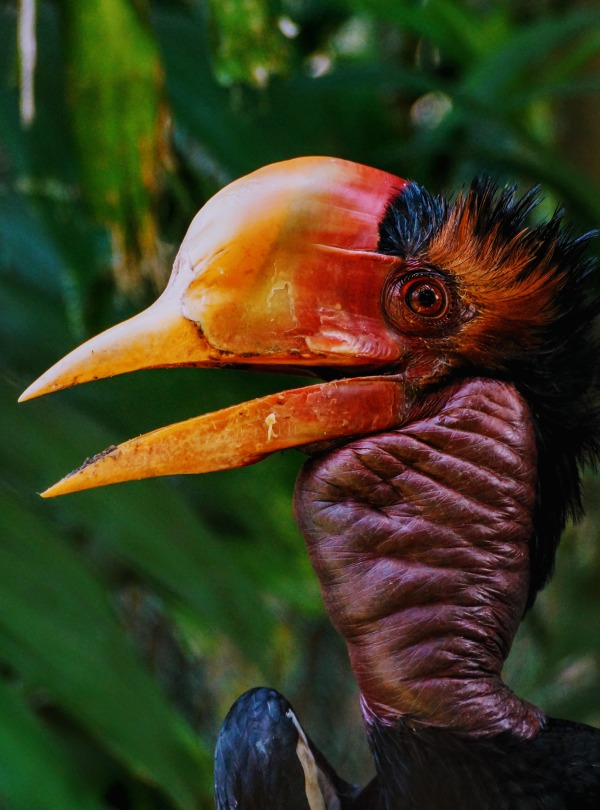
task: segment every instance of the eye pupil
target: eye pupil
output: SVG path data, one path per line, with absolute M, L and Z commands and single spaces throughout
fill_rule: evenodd
M 418 290 L 416 296 L 419 306 L 424 309 L 430 308 L 436 304 L 437 298 L 436 292 L 430 286 L 425 286 Z

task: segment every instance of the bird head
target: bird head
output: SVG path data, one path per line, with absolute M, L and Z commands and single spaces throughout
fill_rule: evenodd
M 149 309 L 78 347 L 33 383 L 20 398 L 27 399 L 72 385 L 138 369 L 169 366 L 229 367 L 308 374 L 325 380 L 166 427 L 99 454 L 44 493 L 49 496 L 149 476 L 210 471 L 249 464 L 286 447 L 318 448 L 395 428 L 435 408 L 446 387 L 457 380 L 481 375 L 511 382 L 528 403 L 537 433 L 538 491 L 530 553 L 531 572 L 530 603 L 551 572 L 556 545 L 568 514 L 576 514 L 579 503 L 578 465 L 598 452 L 596 398 L 598 354 L 592 331 L 600 306 L 595 289 L 595 266 L 584 254 L 591 235 L 576 237 L 562 225 L 560 212 L 543 224 L 527 224 L 539 198 L 536 189 L 519 198 L 513 189 L 500 191 L 492 180 L 476 180 L 452 202 L 382 171 L 333 158 L 301 158 L 263 168 L 223 189 L 200 210 L 184 238 L 165 292 Z

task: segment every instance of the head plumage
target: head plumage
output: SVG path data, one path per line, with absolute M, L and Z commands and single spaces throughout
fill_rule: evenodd
M 558 210 L 548 220 L 532 224 L 529 219 L 541 200 L 537 186 L 520 197 L 514 187 L 500 190 L 495 180 L 477 179 L 452 202 L 412 184 L 390 204 L 380 230 L 380 250 L 440 272 L 450 279 L 463 306 L 471 314 L 443 339 L 444 349 L 452 358 L 452 374 L 492 376 L 512 382 L 529 403 L 537 434 L 539 484 L 531 552 L 530 605 L 552 572 L 556 548 L 567 518 L 581 514 L 580 467 L 600 457 L 600 350 L 595 328 L 600 314 L 600 281 L 597 262 L 586 254 L 596 231 L 577 236 Z

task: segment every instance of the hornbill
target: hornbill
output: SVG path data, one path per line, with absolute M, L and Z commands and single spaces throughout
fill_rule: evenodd
M 165 474 L 203 472 L 247 465 L 287 447 L 302 447 L 310 456 L 297 481 L 294 510 L 332 622 L 346 640 L 377 775 L 362 791 L 340 778 L 305 734 L 287 700 L 270 689 L 251 690 L 236 701 L 221 730 L 216 759 L 217 808 L 308 810 L 331 808 L 583 808 L 600 806 L 600 730 L 550 717 L 509 691 L 500 673 L 520 621 L 551 574 L 557 544 L 566 519 L 580 512 L 579 466 L 599 455 L 598 348 L 593 329 L 600 310 L 596 265 L 585 254 L 591 235 L 575 236 L 558 212 L 546 222 L 528 224 L 539 197 L 535 189 L 521 196 L 486 179 L 476 180 L 452 201 L 382 171 L 333 158 L 300 158 L 263 168 L 223 189 L 197 214 L 181 246 L 165 293 L 148 310 L 79 346 L 27 389 L 24 399 L 86 381 L 142 368 L 173 366 L 223 366 L 305 373 L 325 380 L 165 427 L 102 452 L 44 493 L 52 496 L 115 482 Z

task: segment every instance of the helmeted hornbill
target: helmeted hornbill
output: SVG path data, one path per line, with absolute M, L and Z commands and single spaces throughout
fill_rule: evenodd
M 217 808 L 320 808 L 579 808 L 600 806 L 600 730 L 548 717 L 509 691 L 500 673 L 521 618 L 551 574 L 557 544 L 567 517 L 580 511 L 578 466 L 599 454 L 598 349 L 592 330 L 600 309 L 596 266 L 584 254 L 591 235 L 575 237 L 557 215 L 539 225 L 526 222 L 538 199 L 536 190 L 522 196 L 478 179 L 452 202 L 387 173 L 333 158 L 303 158 L 267 167 L 231 184 L 212 199 L 195 218 L 180 249 L 169 284 L 160 299 L 145 312 L 89 341 L 57 364 L 23 394 L 27 398 L 81 382 L 140 368 L 185 365 L 301 370 L 327 380 L 166 427 L 101 453 L 45 493 L 53 495 L 146 476 L 207 471 L 249 464 L 285 447 L 302 446 L 312 456 L 298 478 L 294 509 L 332 621 L 347 643 L 378 776 L 363 791 L 339 779 L 303 732 L 290 705 L 276 692 L 260 688 L 241 697 L 227 716 L 216 751 Z

